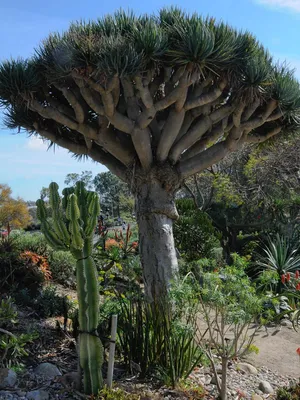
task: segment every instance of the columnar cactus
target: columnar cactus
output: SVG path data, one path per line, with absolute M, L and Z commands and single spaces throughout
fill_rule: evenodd
M 41 229 L 50 245 L 57 250 L 69 250 L 77 260 L 76 266 L 77 288 L 79 308 L 79 351 L 80 365 L 83 371 L 84 385 L 85 394 L 97 394 L 103 383 L 101 367 L 103 362 L 103 346 L 96 332 L 98 321 L 99 299 L 98 280 L 95 265 L 91 256 L 93 244 L 93 234 L 100 211 L 99 198 L 95 192 L 87 191 L 82 182 L 78 182 L 75 188 L 64 188 L 62 201 L 58 192 L 58 185 L 54 182 L 49 185 L 50 196 L 49 201 L 51 210 L 47 209 L 43 200 L 37 200 L 37 215 L 41 222 Z

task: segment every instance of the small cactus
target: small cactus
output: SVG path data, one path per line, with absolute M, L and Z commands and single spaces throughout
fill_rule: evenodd
M 99 197 L 95 192 L 87 191 L 84 186 L 83 182 L 77 182 L 76 188 L 65 188 L 62 193 L 64 198 L 60 198 L 57 185 L 54 181 L 49 187 L 50 195 L 49 199 L 50 211 L 42 199 L 37 200 L 37 215 L 41 223 L 41 229 L 48 243 L 56 250 L 70 251 L 77 260 L 76 265 L 77 288 L 79 308 L 79 351 L 80 365 L 83 371 L 84 390 L 86 394 L 97 394 L 103 385 L 102 371 L 103 355 L 103 346 L 96 332 L 98 324 L 99 296 L 97 273 L 94 262 L 91 256 L 93 245 L 93 235 L 97 222 L 97 217 L 100 212 Z

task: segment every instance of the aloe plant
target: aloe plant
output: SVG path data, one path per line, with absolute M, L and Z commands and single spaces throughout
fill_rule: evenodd
M 93 234 L 100 211 L 99 198 L 96 193 L 85 189 L 83 182 L 77 182 L 76 188 L 66 188 L 62 191 L 64 198 L 60 198 L 57 185 L 54 181 L 49 187 L 50 197 L 49 196 L 50 210 L 46 206 L 42 199 L 37 200 L 37 214 L 41 224 L 41 229 L 50 245 L 57 250 L 71 251 L 76 260 L 76 271 L 79 312 L 79 351 L 80 365 L 83 371 L 84 390 L 86 394 L 97 394 L 103 385 L 102 371 L 103 355 L 103 346 L 96 332 L 98 324 L 99 297 L 98 282 L 96 268 L 92 256 Z
M 257 266 L 260 271 L 268 270 L 276 272 L 278 276 L 277 292 L 281 293 L 283 286 L 280 279 L 282 275 L 288 272 L 294 272 L 300 268 L 300 257 L 297 248 L 290 243 L 288 239 L 277 234 L 274 239 L 268 237 L 268 242 L 263 249 L 263 257 L 257 262 Z

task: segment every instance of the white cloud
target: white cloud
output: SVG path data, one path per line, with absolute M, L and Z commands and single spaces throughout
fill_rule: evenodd
M 31 136 L 26 144 L 26 148 L 30 150 L 37 151 L 43 151 L 47 150 L 48 146 L 48 144 L 40 138 L 32 136 L 32 138 Z
M 265 5 L 270 6 L 276 8 L 283 8 L 287 9 L 291 11 L 295 11 L 300 13 L 300 0 L 256 0 L 256 2 Z

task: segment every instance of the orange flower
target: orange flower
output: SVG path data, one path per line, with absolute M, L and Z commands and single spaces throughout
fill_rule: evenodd
M 295 273 L 295 278 L 298 279 L 299 277 L 299 273 L 298 269 Z
M 296 286 L 296 290 L 299 291 L 300 289 L 300 284 L 299 282 Z
M 296 351 L 297 353 L 300 357 L 300 347 L 299 348 L 298 347 Z
M 289 272 L 286 274 L 286 278 L 287 282 L 289 282 L 291 278 L 291 276 Z
M 105 245 L 106 250 L 108 250 L 112 248 L 113 247 L 119 247 L 119 242 L 118 244 L 117 240 L 110 238 L 106 240 Z
M 281 275 L 281 281 L 284 285 L 285 281 L 285 275 L 283 275 L 285 274 Z

